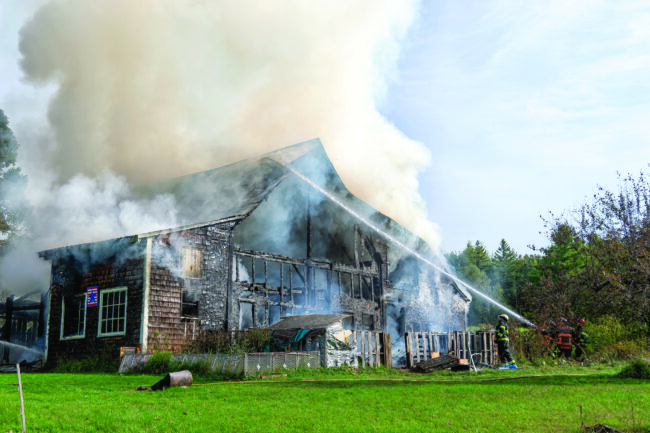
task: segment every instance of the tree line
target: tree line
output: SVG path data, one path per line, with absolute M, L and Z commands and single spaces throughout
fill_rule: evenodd
M 563 216 L 551 215 L 542 221 L 549 237 L 550 245 L 544 248 L 534 249 L 534 254 L 521 255 L 516 253 L 505 240 L 501 241 L 495 253 L 490 255 L 480 241 L 468 243 L 463 252 L 446 254 L 448 262 L 460 277 L 495 299 L 504 303 L 542 327 L 550 321 L 564 317 L 574 323 L 581 317 L 593 322 L 607 319 L 636 330 L 638 335 L 650 335 L 650 185 L 647 174 L 642 171 L 638 177 L 619 175 L 619 191 L 610 191 L 601 187 L 579 208 Z M 470 310 L 470 324 L 492 323 L 499 312 L 498 308 L 483 302 L 472 302 Z

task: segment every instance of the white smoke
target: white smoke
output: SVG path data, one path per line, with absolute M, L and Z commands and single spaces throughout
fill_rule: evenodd
M 28 176 L 26 199 L 32 209 L 32 223 L 37 250 L 175 226 L 178 221 L 171 197 L 162 196 L 145 203 L 132 199 L 129 185 L 208 169 L 319 136 L 340 176 L 353 193 L 428 241 L 434 249 L 439 245 L 436 225 L 427 220 L 424 202 L 418 192 L 418 175 L 429 163 L 430 154 L 423 145 L 408 138 L 385 119 L 376 108 L 399 56 L 399 45 L 417 15 L 418 1 L 355 1 L 341 2 L 292 0 L 264 2 L 178 0 L 173 2 L 114 0 L 64 0 L 46 2 L 22 28 L 20 34 L 21 65 L 28 83 L 53 87 L 46 124 L 13 124 L 21 148 L 18 162 Z
M 419 195 L 417 175 L 429 162 L 429 153 L 422 144 L 409 139 L 379 114 L 375 106 L 397 61 L 399 44 L 416 15 L 418 2 L 368 2 L 288 1 L 260 2 L 133 1 L 123 0 L 101 1 L 68 0 L 47 3 L 21 30 L 22 66 L 29 81 L 58 83 L 58 89 L 50 104 L 49 119 L 57 143 L 44 157 L 66 179 L 81 173 L 93 176 L 107 168 L 134 181 L 159 179 L 206 169 L 319 136 L 338 171 L 352 192 L 428 240 L 435 248 L 438 244 L 435 226 L 426 220 L 423 201 Z

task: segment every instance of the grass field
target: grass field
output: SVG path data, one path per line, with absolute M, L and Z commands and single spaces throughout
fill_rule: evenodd
M 606 424 L 628 433 L 650 431 L 650 382 L 646 380 L 619 379 L 614 376 L 621 368 L 564 367 L 543 370 L 531 368 L 473 373 L 442 372 L 424 375 L 382 370 L 295 372 L 286 377 L 236 382 L 201 383 L 199 379 L 189 388 L 174 388 L 159 392 L 136 392 L 138 386 L 151 386 L 163 376 L 134 376 L 130 375 L 22 373 L 27 432 L 355 432 L 579 432 L 581 424 L 580 405 L 585 425 Z M 0 432 L 21 432 L 20 404 L 16 373 L 0 375 Z

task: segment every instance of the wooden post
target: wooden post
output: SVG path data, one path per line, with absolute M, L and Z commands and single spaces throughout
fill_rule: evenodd
M 265 259 L 264 262 L 264 283 L 265 293 L 265 297 L 268 298 L 268 263 Z M 268 305 L 267 308 L 268 310 Z
M 280 269 L 280 283 L 279 292 L 281 300 L 280 301 L 282 305 L 284 302 L 284 294 L 283 290 L 284 282 L 284 263 L 280 262 L 279 261 Z M 281 310 L 281 315 L 282 315 L 282 311 Z M 283 306 L 281 309 L 282 310 Z
M 25 417 L 24 406 L 21 377 L 20 366 L 19 364 L 16 364 L 19 391 L 20 397 L 21 411 L 22 425 L 22 429 L 23 433 L 27 432 L 26 431 Z
M 445 354 L 449 353 L 452 346 L 452 341 L 451 332 L 448 331 L 447 334 L 447 346 L 445 349 Z
M 405 333 L 405 339 L 404 337 L 407 360 L 407 368 L 411 369 L 412 365 L 412 351 L 410 339 L 410 333 Z
M 374 335 L 375 339 L 376 355 L 376 367 L 380 367 L 381 366 L 380 353 L 380 338 L 379 333 L 375 333 Z
M 392 355 L 391 340 L 391 336 L 388 332 L 384 333 L 384 364 L 388 369 L 392 368 Z
M 357 341 L 359 341 L 359 351 L 361 354 L 361 366 L 364 367 L 366 366 L 366 359 L 365 355 L 366 353 L 364 345 L 363 345 L 365 338 L 363 338 L 363 332 L 359 332 L 357 335 Z

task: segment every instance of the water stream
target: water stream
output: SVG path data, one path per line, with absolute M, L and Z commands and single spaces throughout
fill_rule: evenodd
M 442 274 L 447 276 L 459 285 L 466 288 L 472 293 L 500 308 L 507 313 L 521 322 L 533 327 L 538 327 L 522 316 L 480 291 L 434 263 L 430 260 L 386 232 L 365 218 L 349 207 L 332 194 L 322 188 L 299 171 L 281 161 L 275 160 L 283 165 L 298 177 L 350 214 L 361 221 L 385 239 L 398 246 Z

